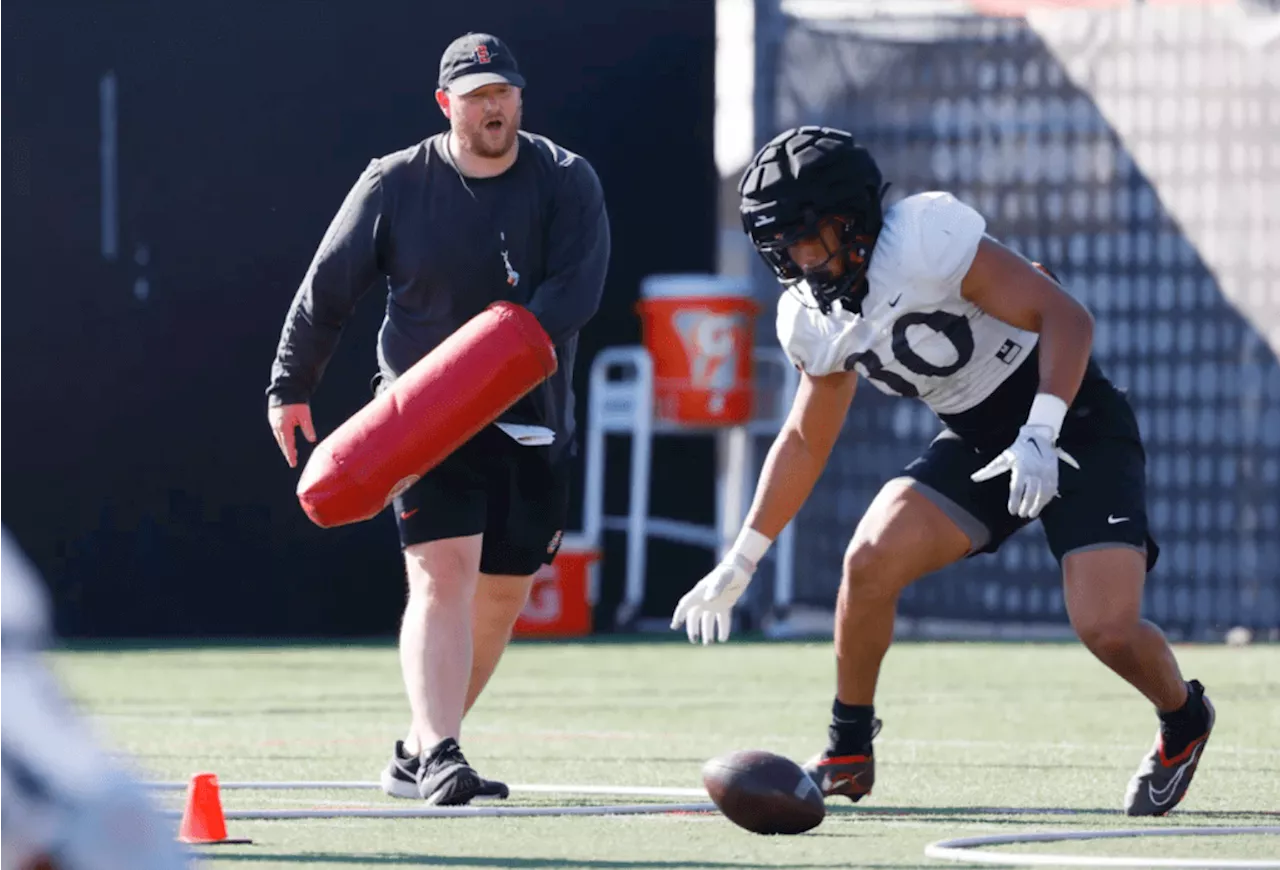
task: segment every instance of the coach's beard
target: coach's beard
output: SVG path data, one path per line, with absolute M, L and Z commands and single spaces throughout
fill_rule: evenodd
M 500 158 L 508 155 L 515 145 L 517 136 L 522 120 L 522 106 L 520 106 L 512 119 L 502 118 L 501 133 L 496 135 L 488 131 L 487 124 L 496 119 L 489 119 L 461 136 L 463 147 L 478 157 L 488 159 Z

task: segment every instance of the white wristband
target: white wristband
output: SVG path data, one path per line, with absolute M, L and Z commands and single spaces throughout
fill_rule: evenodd
M 751 564 L 753 568 L 758 565 L 771 546 L 772 540 L 749 526 L 744 526 L 733 545 L 726 555 L 725 561 L 731 561 L 735 556 L 739 556 Z
M 1038 393 L 1034 399 L 1025 425 L 1035 425 L 1048 427 L 1052 430 L 1054 443 L 1058 440 L 1060 433 L 1068 408 L 1067 402 L 1055 395 L 1046 393 Z

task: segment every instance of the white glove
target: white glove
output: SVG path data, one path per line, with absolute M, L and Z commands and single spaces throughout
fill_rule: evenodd
M 1010 514 L 1025 518 L 1035 518 L 1058 495 L 1059 459 L 1079 470 L 1079 466 L 1075 459 L 1054 444 L 1055 434 L 1052 426 L 1029 424 L 1022 426 L 1013 444 L 983 468 L 971 475 L 971 481 L 982 482 L 1011 471 L 1008 510 Z
M 710 644 L 717 635 L 720 642 L 728 641 L 731 627 L 731 611 L 750 583 L 755 567 L 741 555 L 731 554 L 682 597 L 673 614 L 671 628 L 676 629 L 683 621 L 690 643 L 697 643 L 700 635 L 703 645 Z

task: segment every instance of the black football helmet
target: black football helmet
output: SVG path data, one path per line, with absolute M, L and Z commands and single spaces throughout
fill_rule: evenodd
M 867 291 L 866 274 L 872 249 L 883 223 L 882 198 L 888 188 L 872 155 L 847 132 L 829 127 L 803 126 L 780 133 L 757 153 L 744 172 L 737 191 L 741 194 L 740 212 L 744 228 L 758 253 L 788 288 L 805 279 L 819 308 L 827 314 L 836 301 L 841 301 L 848 311 L 858 311 Z M 798 241 L 818 235 L 820 223 L 829 217 L 840 221 L 840 246 L 821 267 L 802 269 L 791 257 L 787 249 Z M 837 257 L 844 261 L 844 269 L 837 278 L 828 267 Z

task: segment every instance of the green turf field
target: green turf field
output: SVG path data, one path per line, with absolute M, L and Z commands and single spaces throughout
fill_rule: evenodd
M 902 644 L 890 650 L 876 709 L 886 724 L 877 745 L 878 778 L 874 796 L 857 807 L 832 801 L 824 824 L 799 837 L 760 837 L 737 828 L 719 815 L 229 822 L 230 832 L 255 844 L 199 849 L 206 867 L 383 868 L 428 864 L 462 868 L 788 868 L 961 866 L 924 858 L 924 845 L 945 838 L 1024 830 L 1226 825 L 1280 825 L 1280 646 L 1178 648 L 1187 676 L 1201 678 L 1218 708 L 1218 725 L 1189 796 L 1174 816 L 1164 820 L 1131 820 L 1118 812 L 1127 781 L 1154 736 L 1155 717 L 1147 704 L 1076 645 Z M 735 641 L 708 649 L 679 643 L 516 644 L 464 728 L 463 747 L 480 772 L 512 783 L 699 787 L 702 762 L 729 749 L 762 748 L 803 760 L 823 745 L 833 683 L 833 660 L 829 643 L 769 644 Z M 222 781 L 375 780 L 407 721 L 395 650 L 390 644 L 61 652 L 56 670 L 115 747 L 131 753 L 149 780 L 186 780 L 194 771 L 214 771 Z M 994 847 L 1000 851 L 1280 859 L 1280 837 L 1256 835 Z M 403 808 L 414 804 L 364 792 L 225 792 L 226 810 L 351 805 Z M 513 795 L 510 805 L 590 803 L 592 798 Z

